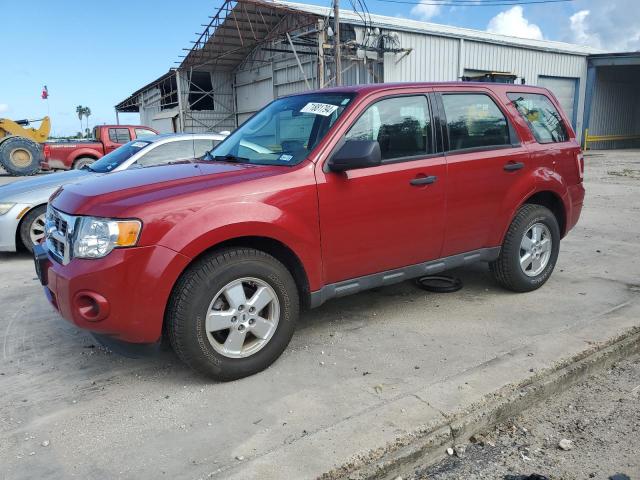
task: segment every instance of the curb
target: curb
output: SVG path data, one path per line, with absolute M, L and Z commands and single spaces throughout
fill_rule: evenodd
M 536 374 L 522 382 L 506 386 L 486 396 L 480 401 L 460 411 L 444 412 L 442 421 L 400 436 L 392 444 L 360 456 L 320 476 L 319 480 L 389 480 L 403 474 L 411 473 L 414 468 L 432 463 L 444 457 L 446 448 L 458 443 L 465 443 L 474 434 L 479 433 L 511 417 L 516 416 L 537 403 L 563 391 L 597 371 L 607 368 L 619 360 L 640 353 L 640 328 L 635 327 L 608 341 L 595 345 Z

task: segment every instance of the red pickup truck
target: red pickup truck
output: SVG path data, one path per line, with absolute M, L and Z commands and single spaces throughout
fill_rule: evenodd
M 235 379 L 258 372 L 276 360 L 288 345 L 301 309 L 318 306 L 334 298 L 478 262 L 487 262 L 497 283 L 515 292 L 529 292 L 542 286 L 554 271 L 562 237 L 577 223 L 583 204 L 583 157 L 572 128 L 554 96 L 547 89 L 509 84 L 444 83 L 440 84 L 380 84 L 321 90 L 277 99 L 255 115 L 202 159 L 139 170 L 133 169 L 65 186 L 51 197 L 46 219 L 46 243 L 35 248 L 36 270 L 51 303 L 68 320 L 112 344 L 151 345 L 166 334 L 179 357 L 193 368 L 217 379 Z
M 145 126 L 133 125 L 102 125 L 94 127 L 93 139 L 72 141 L 54 142 L 44 142 L 43 147 L 43 155 L 44 159 L 40 166 L 44 170 L 61 170 L 80 169 L 90 164 L 124 144 L 141 136 L 159 134 L 153 129 Z

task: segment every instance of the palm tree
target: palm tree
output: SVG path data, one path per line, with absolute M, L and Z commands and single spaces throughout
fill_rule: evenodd
M 81 128 L 80 132 L 81 131 L 83 130 L 82 123 L 82 119 L 85 111 L 85 107 L 81 106 L 83 105 L 78 105 L 76 108 L 76 112 L 80 121 Z
M 91 115 L 91 109 L 88 107 L 84 107 L 84 114 L 86 118 L 86 122 L 87 128 L 86 127 L 87 132 L 90 132 L 89 127 L 89 118 Z M 88 134 L 87 137 L 89 136 Z

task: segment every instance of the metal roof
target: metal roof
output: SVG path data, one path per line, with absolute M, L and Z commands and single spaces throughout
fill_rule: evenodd
M 294 30 L 315 24 L 318 18 L 318 14 L 290 7 L 285 4 L 261 0 L 226 0 L 210 21 L 191 48 L 183 49 L 188 52 L 180 65 L 182 69 L 207 67 L 205 69 L 231 70 L 241 63 L 256 46 L 266 43 Z
M 451 37 L 473 40 L 539 50 L 574 54 L 586 56 L 592 54 L 601 53 L 602 51 L 594 48 L 566 43 L 546 40 L 535 40 L 503 35 L 477 30 L 425 22 L 404 18 L 372 14 L 367 16 L 368 25 L 390 30 L 411 32 L 431 35 Z M 277 0 L 273 0 L 269 3 L 279 4 L 288 8 L 324 17 L 330 14 L 330 8 L 321 6 Z M 340 9 L 341 21 L 353 24 L 364 25 L 361 14 L 353 11 Z

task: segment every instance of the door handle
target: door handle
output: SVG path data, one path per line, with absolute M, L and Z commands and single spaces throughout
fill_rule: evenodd
M 435 183 L 437 179 L 437 176 L 427 176 L 423 177 L 418 177 L 411 180 L 410 179 L 410 183 L 413 187 L 414 186 L 426 185 Z
M 523 162 L 510 162 L 506 164 L 505 164 L 503 168 L 506 171 L 514 171 L 522 169 L 525 165 Z

